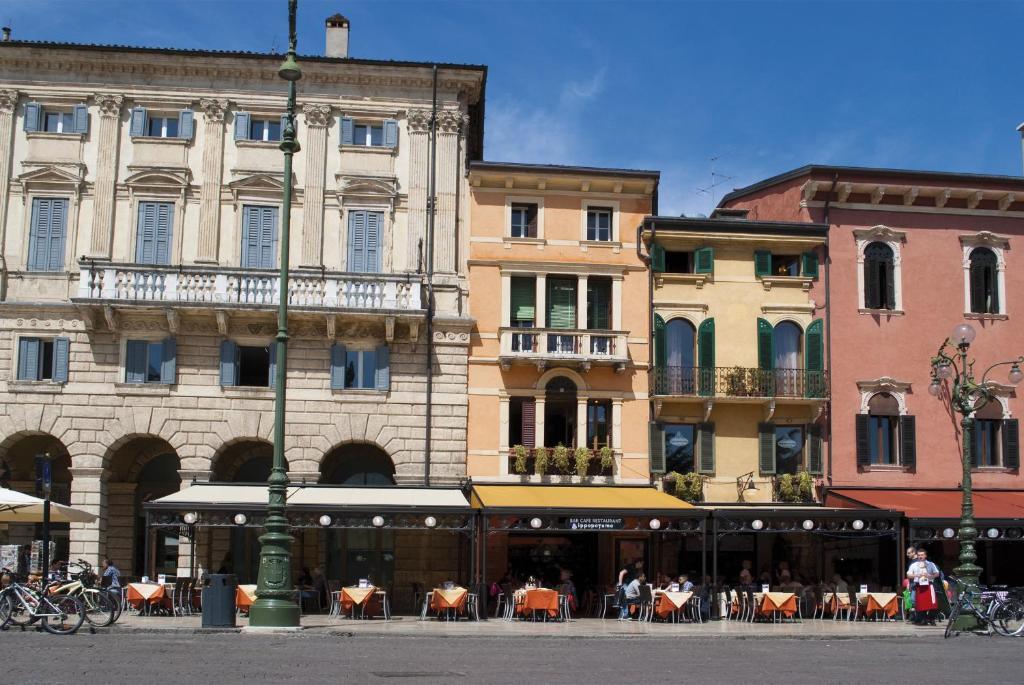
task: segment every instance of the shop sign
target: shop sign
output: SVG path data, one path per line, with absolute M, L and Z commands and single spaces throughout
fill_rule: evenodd
M 624 519 L 621 517 L 571 517 L 566 520 L 566 526 L 572 530 L 582 530 L 586 531 L 601 530 L 616 530 L 624 528 Z

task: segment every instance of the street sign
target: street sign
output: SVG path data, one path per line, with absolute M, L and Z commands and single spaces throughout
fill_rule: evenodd
M 624 519 L 621 517 L 571 517 L 566 520 L 566 526 L 572 530 L 590 531 L 603 530 L 616 530 L 624 528 Z

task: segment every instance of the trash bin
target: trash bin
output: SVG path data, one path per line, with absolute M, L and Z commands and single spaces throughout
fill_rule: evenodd
M 204 580 L 201 592 L 202 612 L 202 627 L 235 627 L 236 606 L 235 602 L 237 585 L 237 577 L 232 574 L 209 574 Z

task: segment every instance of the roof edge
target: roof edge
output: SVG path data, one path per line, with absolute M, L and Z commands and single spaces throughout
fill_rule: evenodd
M 656 170 L 628 169 L 608 167 L 598 167 L 512 162 L 484 161 L 472 161 L 469 170 L 488 171 L 497 172 L 501 171 L 512 172 L 539 172 L 570 175 L 593 175 L 613 177 L 628 177 L 660 179 L 660 171 Z

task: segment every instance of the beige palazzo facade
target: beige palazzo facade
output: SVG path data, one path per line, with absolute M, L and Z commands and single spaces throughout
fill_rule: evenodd
M 284 122 L 286 84 L 276 76 L 280 55 L 0 41 L 0 457 L 9 467 L 12 487 L 32 491 L 36 455 L 48 454 L 54 463 L 55 497 L 94 513 L 99 520 L 57 533 L 66 556 L 94 561 L 111 554 L 127 574 L 174 570 L 180 541 L 162 534 L 147 539 L 142 504 L 198 481 L 261 482 L 269 472 L 273 415 L 272 366 L 283 184 L 293 187 L 286 460 L 293 481 L 352 484 L 454 484 L 466 474 L 467 362 L 471 324 L 467 311 L 467 163 L 481 156 L 485 67 L 437 64 L 436 191 L 434 232 L 428 235 L 428 190 L 434 65 L 349 58 L 346 22 L 328 21 L 328 57 L 302 57 L 297 128 L 300 147 L 292 179 L 284 179 L 278 142 Z M 219 566 L 230 531 L 222 531 L 217 550 L 199 550 L 201 565 Z M 432 360 L 431 445 L 426 445 L 428 354 Z M 27 542 L 37 532 L 11 527 L 8 542 Z M 428 291 L 433 290 L 432 336 L 428 336 Z

